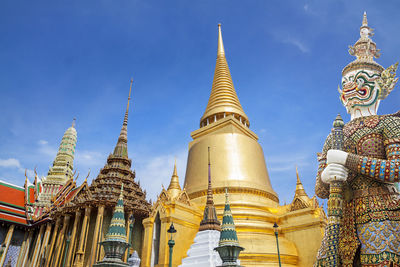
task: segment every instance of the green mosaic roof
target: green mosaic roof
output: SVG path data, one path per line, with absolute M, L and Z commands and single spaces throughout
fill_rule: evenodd
M 123 184 L 121 187 L 121 192 L 116 206 L 115 207 L 112 219 L 106 237 L 106 241 L 109 240 L 113 240 L 126 242 L 127 234 L 126 236 L 125 218 L 124 213 L 123 192 Z
M 228 194 L 226 191 L 226 201 L 225 206 L 222 223 L 221 230 L 220 238 L 219 242 L 219 246 L 229 245 L 234 246 L 239 246 L 237 235 L 235 228 L 234 222 L 229 202 Z

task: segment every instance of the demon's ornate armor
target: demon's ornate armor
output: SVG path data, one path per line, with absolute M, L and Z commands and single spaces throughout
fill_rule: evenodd
M 353 266 L 354 260 L 361 260 L 362 266 L 400 266 L 400 196 L 393 183 L 399 182 L 400 160 L 400 113 L 392 115 L 362 117 L 351 121 L 343 127 L 345 151 L 350 153 L 345 165 L 349 170 L 349 176 L 343 190 L 344 199 L 343 210 L 343 217 L 340 228 L 339 239 L 339 253 L 343 266 Z M 316 194 L 322 198 L 327 198 L 329 194 L 329 186 L 321 181 L 320 175 L 326 166 L 326 155 L 331 146 L 331 135 L 325 141 L 323 151 L 319 156 L 319 166 L 316 187 Z M 323 244 L 316 259 L 325 259 L 324 251 L 326 251 Z M 356 253 L 359 248 L 360 259 L 355 259 Z M 326 239 L 322 242 L 326 244 Z

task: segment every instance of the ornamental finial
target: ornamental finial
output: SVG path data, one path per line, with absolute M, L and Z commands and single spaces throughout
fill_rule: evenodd
M 217 56 L 225 56 L 225 54 L 223 42 L 221 28 L 221 23 L 219 23 L 218 26 L 218 33 L 219 31 L 218 40 L 218 49 Z
M 76 119 L 74 116 L 72 123 L 72 127 L 75 128 L 76 123 Z
M 368 26 L 367 14 L 366 11 L 364 11 L 362 23 L 362 26 Z

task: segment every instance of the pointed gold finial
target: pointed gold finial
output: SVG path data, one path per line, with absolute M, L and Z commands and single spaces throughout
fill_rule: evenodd
M 221 24 L 218 24 L 218 47 L 216 64 L 213 81 L 210 97 L 205 111 L 200 121 L 200 128 L 221 118 L 232 115 L 243 124 L 249 128 L 249 121 L 239 101 L 238 97 L 234 88 L 232 79 L 226 59 L 222 36 Z
M 218 40 L 218 49 L 217 56 L 225 56 L 224 46 L 223 43 L 221 27 L 221 23 L 219 23 L 218 26 L 218 33 L 219 31 Z
M 178 176 L 177 171 L 176 163 L 176 159 L 175 157 L 174 164 L 173 176 Z
M 307 196 L 307 195 L 301 182 L 299 177 L 298 168 L 296 164 L 296 172 L 297 180 L 295 193 L 295 197 L 302 196 Z
M 181 188 L 179 182 L 179 178 L 177 173 L 176 160 L 175 160 L 173 173 L 171 177 L 170 183 L 167 189 L 167 191 L 171 197 L 172 198 L 176 198 L 181 190 Z
M 364 11 L 362 23 L 362 26 L 368 26 L 367 14 L 366 11 Z
M 297 184 L 301 184 L 301 182 L 299 176 L 298 167 L 296 164 L 296 172 L 297 180 Z

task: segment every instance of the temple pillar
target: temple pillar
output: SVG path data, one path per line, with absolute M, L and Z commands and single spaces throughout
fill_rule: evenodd
M 127 236 L 126 240 L 128 244 L 132 245 L 130 241 L 131 241 L 131 235 L 133 232 L 133 230 L 131 234 L 131 227 L 130 228 L 131 220 L 132 215 L 133 217 L 133 213 L 131 210 L 128 214 L 128 220 L 126 220 L 126 230 Z M 123 258 L 126 263 L 129 256 L 131 247 L 131 246 L 126 249 L 126 250 Z
M 8 250 L 12 237 L 14 231 L 15 225 L 11 224 L 9 228 L 4 242 L 3 244 L 5 248 L 4 247 L 3 253 L 0 259 L 0 266 L 3 266 L 5 259 L 7 255 Z
M 29 233 L 27 239 L 25 243 L 25 246 L 24 251 L 22 256 L 22 260 L 20 264 L 20 266 L 17 262 L 17 267 L 22 267 L 26 266 L 26 263 L 27 261 L 30 248 L 30 246 L 33 234 L 33 231 L 29 231 Z
M 41 249 L 42 242 L 42 238 L 44 230 L 44 225 L 43 223 L 40 227 L 40 229 L 37 237 L 35 246 L 34 250 L 34 254 L 33 254 L 31 266 L 34 267 L 36 266 L 39 255 L 39 253 Z
M 38 255 L 38 264 L 40 267 L 40 263 L 43 257 L 44 256 L 49 243 L 50 236 L 52 227 L 52 224 L 51 223 L 47 223 L 45 232 L 42 243 L 40 251 Z
M 62 252 L 64 241 L 65 236 L 67 231 L 68 223 L 69 225 L 70 216 L 68 213 L 64 218 L 63 225 L 62 229 L 61 229 L 59 237 L 57 241 L 56 249 L 53 262 L 53 266 L 57 267 L 61 261 Z
M 89 266 L 91 266 L 96 262 L 99 245 L 98 243 L 99 237 L 101 233 L 99 230 L 102 225 L 103 221 L 104 210 L 104 206 L 102 205 L 98 207 L 97 217 L 96 219 L 94 232 L 92 246 L 90 258 L 89 262 Z
M 147 218 L 143 220 L 144 231 L 143 248 L 142 246 L 141 264 L 144 266 L 150 266 L 151 262 L 151 257 L 153 242 L 153 234 L 154 222 L 154 218 Z
M 55 227 L 54 228 L 51 242 L 49 247 L 47 248 L 46 253 L 46 262 L 45 267 L 50 267 L 51 265 L 52 254 L 53 252 L 56 241 L 56 237 L 58 236 L 58 231 L 61 221 L 61 217 L 58 217 L 56 221 Z
M 77 210 L 75 214 L 75 217 L 72 231 L 70 245 L 68 249 L 67 254 L 66 262 L 65 266 L 70 266 L 73 261 L 73 255 L 75 248 L 76 238 L 78 223 L 80 222 L 81 214 L 81 210 Z
M 86 207 L 85 209 L 85 213 L 82 225 L 81 231 L 80 238 L 74 264 L 73 266 L 76 267 L 83 267 L 84 262 L 85 250 L 86 240 L 88 229 L 91 209 L 90 207 Z

